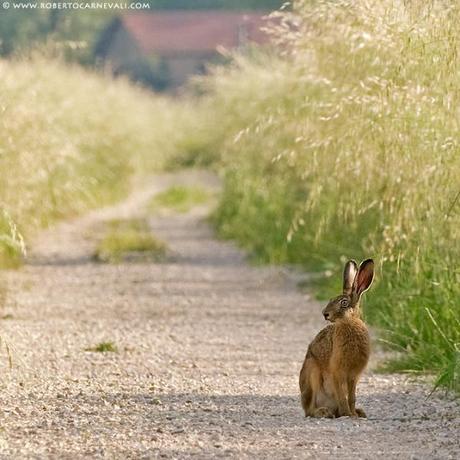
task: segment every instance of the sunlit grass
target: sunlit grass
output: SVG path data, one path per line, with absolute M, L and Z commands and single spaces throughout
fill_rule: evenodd
M 156 238 L 151 232 L 146 221 L 142 219 L 132 219 L 128 220 L 115 220 L 108 222 L 106 233 L 98 244 L 94 256 L 95 259 L 102 262 L 117 263 L 135 257 L 137 261 L 140 258 L 147 260 L 160 261 L 164 259 L 166 252 L 166 247 L 165 243 Z
M 173 186 L 167 190 L 154 196 L 147 207 L 152 213 L 162 208 L 167 208 L 182 213 L 188 212 L 193 207 L 207 203 L 212 198 L 212 194 L 207 190 L 201 187 L 195 186 Z
M 120 199 L 129 192 L 133 175 L 162 169 L 184 133 L 174 125 L 187 118 L 190 108 L 185 100 L 180 104 L 137 87 L 123 80 L 113 80 L 72 66 L 38 57 L 22 60 L 0 61 L 0 255 L 0 268 L 16 266 L 20 263 L 23 251 L 21 235 L 28 241 L 40 227 L 47 226 L 53 222 Z
M 284 56 L 273 56 L 256 63 L 240 58 L 230 71 L 219 71 L 202 83 L 215 119 L 225 126 L 217 148 L 215 133 L 218 128 L 209 123 L 209 150 L 219 152 L 224 179 L 222 198 L 214 219 L 221 234 L 235 239 L 261 260 L 274 263 L 291 262 L 303 264 L 307 270 L 328 271 L 332 274 L 321 288 L 322 295 L 334 295 L 342 264 L 348 258 L 374 257 L 378 263 L 377 279 L 364 307 L 366 318 L 380 330 L 382 338 L 401 353 L 398 363 L 391 366 L 413 372 L 436 372 L 443 386 L 460 389 L 460 302 L 460 244 L 460 130 L 460 89 L 458 47 L 460 40 L 460 12 L 457 3 L 434 2 L 383 2 L 298 1 L 293 13 L 285 13 L 295 29 L 279 27 L 274 36 L 282 44 Z

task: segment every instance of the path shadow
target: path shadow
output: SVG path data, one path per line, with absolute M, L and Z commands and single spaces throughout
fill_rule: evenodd
M 145 411 L 144 416 L 157 426 L 170 422 L 198 427 L 201 424 L 208 425 L 217 418 L 223 425 L 237 423 L 243 428 L 254 426 L 264 429 L 295 428 L 316 423 L 317 419 L 304 417 L 298 395 L 270 395 L 250 394 L 222 395 L 194 393 L 139 393 L 113 392 L 98 396 L 81 394 L 49 399 L 50 405 L 59 405 L 60 401 L 79 403 L 83 406 L 94 408 L 94 413 L 100 416 L 96 408 L 102 408 L 103 412 L 110 412 L 112 407 L 121 406 L 131 407 L 136 411 Z M 406 413 L 395 416 L 395 408 L 400 402 L 400 396 L 386 391 L 359 396 L 359 402 L 369 415 L 367 420 L 359 419 L 360 421 L 384 424 L 390 420 L 403 424 L 423 421 L 432 422 L 455 418 L 460 419 L 460 414 L 451 413 L 447 405 L 440 409 L 438 398 L 422 399 L 419 394 L 404 394 Z M 336 419 L 322 419 L 320 420 L 331 425 L 354 420 L 346 417 Z M 78 403 L 73 407 L 79 407 Z

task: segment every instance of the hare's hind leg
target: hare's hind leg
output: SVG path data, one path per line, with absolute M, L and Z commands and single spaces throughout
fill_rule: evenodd
M 299 377 L 299 382 L 301 397 L 301 401 L 305 416 L 315 416 L 316 407 L 315 409 L 316 394 L 318 390 L 319 372 L 318 367 L 312 358 L 307 357 L 304 362 Z
M 301 389 L 301 403 L 306 417 L 311 415 L 311 411 L 310 409 L 313 397 L 311 388 L 308 384 L 302 391 Z

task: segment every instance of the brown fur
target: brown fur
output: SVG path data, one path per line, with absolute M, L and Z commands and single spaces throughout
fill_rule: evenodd
M 361 295 L 371 284 L 373 277 L 373 261 L 369 259 L 361 264 L 359 271 L 354 261 L 350 261 L 345 265 L 343 294 L 331 300 L 323 311 L 324 317 L 333 323 L 321 330 L 310 344 L 300 374 L 299 381 L 302 405 L 306 416 L 323 417 L 358 416 L 362 417 L 366 416 L 363 410 L 355 407 L 356 393 L 356 386 L 360 376 L 367 364 L 370 352 L 369 334 L 366 326 L 360 317 L 359 301 Z

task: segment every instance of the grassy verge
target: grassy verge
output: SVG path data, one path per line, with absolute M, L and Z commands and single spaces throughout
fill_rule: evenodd
M 123 80 L 110 80 L 74 67 L 37 57 L 18 61 L 0 61 L 0 106 L 2 113 L 0 120 L 0 226 L 0 267 L 18 266 L 24 246 L 20 234 L 27 240 L 37 229 L 57 220 L 118 199 L 129 190 L 132 175 L 162 168 L 171 152 L 178 145 L 181 134 L 172 123 L 185 120 L 188 109 L 187 103 L 180 105 L 134 86 Z
M 142 259 L 160 261 L 164 259 L 166 251 L 166 245 L 155 237 L 151 233 L 146 221 L 142 219 L 133 219 L 129 220 L 113 220 L 108 223 L 108 228 L 106 233 L 97 246 L 94 256 L 95 259 L 102 262 L 117 263 L 123 260 L 133 258 L 137 260 Z
M 236 239 L 263 262 L 300 262 L 306 269 L 333 273 L 321 290 L 333 293 L 344 258 L 374 257 L 378 262 L 377 282 L 365 306 L 366 319 L 380 329 L 383 341 L 402 352 L 400 361 L 390 363 L 393 369 L 415 372 L 437 372 L 437 383 L 460 390 L 460 271 L 458 263 L 460 256 L 460 146 L 459 123 L 460 90 L 458 48 L 460 41 L 460 14 L 458 5 L 430 2 L 397 3 L 387 0 L 380 2 L 298 2 L 293 14 L 287 12 L 283 19 L 295 24 L 295 30 L 279 26 L 274 38 L 283 43 L 283 55 L 254 61 L 239 60 L 230 71 L 219 71 L 202 83 L 207 92 L 206 107 L 225 129 L 216 148 L 215 126 L 209 123 L 208 152 L 217 151 L 225 182 L 222 198 L 215 216 L 216 225 L 224 236 Z

